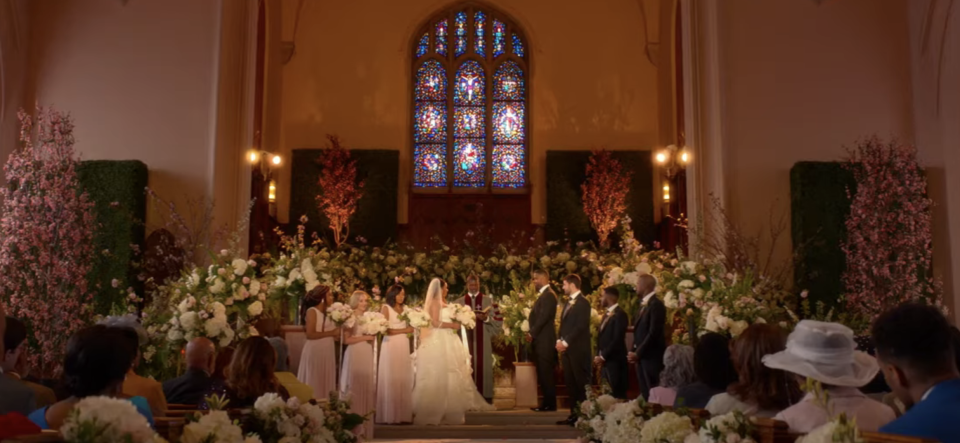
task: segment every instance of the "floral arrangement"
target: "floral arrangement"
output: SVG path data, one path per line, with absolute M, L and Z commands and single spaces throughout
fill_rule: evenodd
M 335 302 L 327 308 L 326 313 L 329 319 L 335 323 L 337 327 L 347 325 L 348 327 L 352 327 L 355 320 L 354 311 L 350 306 L 340 302 Z
M 607 414 L 605 418 L 603 438 L 603 442 L 620 443 L 636 442 L 647 420 L 652 416 L 653 412 L 649 405 L 641 398 L 631 401 L 616 404 Z
M 578 419 L 575 425 L 577 429 L 583 432 L 585 440 L 598 442 L 602 441 L 605 434 L 607 424 L 606 419 L 607 414 L 618 404 L 618 400 L 610 395 L 609 392 L 603 392 L 599 396 L 594 389 L 587 387 L 587 400 L 581 403 L 578 412 L 577 410 Z
M 70 412 L 60 430 L 65 442 L 72 443 L 139 443 L 160 442 L 164 441 L 152 429 L 146 419 L 139 413 L 134 405 L 127 400 L 99 396 L 97 397 L 87 397 L 78 402 Z
M 646 421 L 640 432 L 640 443 L 683 443 L 693 432 L 693 426 L 689 417 L 679 415 L 673 412 L 664 412 Z
M 586 179 L 581 186 L 583 208 L 592 226 L 598 235 L 601 245 L 607 244 L 608 238 L 624 215 L 627 208 L 626 198 L 629 192 L 630 171 L 623 168 L 622 164 L 612 156 L 611 152 L 604 150 L 594 150 L 586 167 Z
M 804 384 L 803 390 L 813 395 L 815 404 L 822 408 L 832 419 L 825 424 L 815 429 L 805 436 L 798 438 L 797 443 L 862 443 L 863 441 L 854 419 L 848 419 L 845 413 L 835 414 L 830 402 L 829 392 L 825 390 L 819 381 L 808 378 Z
M 379 312 L 373 311 L 366 311 L 359 319 L 358 326 L 360 335 L 378 335 L 385 334 L 388 329 L 388 322 L 385 316 Z
M 476 316 L 473 310 L 467 306 L 459 304 L 451 304 L 447 307 L 451 310 L 451 318 L 462 326 L 467 329 L 474 329 L 476 326 Z
M 221 410 L 213 410 L 205 414 L 201 415 L 197 421 L 194 421 L 184 426 L 180 440 L 181 443 L 261 443 L 260 438 L 255 435 L 251 435 L 245 438 L 241 427 L 235 422 L 231 420 L 226 412 Z
M 411 328 L 420 329 L 430 326 L 431 316 L 420 307 L 415 308 L 406 308 L 398 317 L 399 319 L 407 323 Z
M 326 417 L 324 411 L 319 406 L 307 403 L 301 404 L 297 397 L 292 397 L 285 402 L 278 394 L 268 393 L 257 399 L 254 405 L 253 415 L 249 425 L 251 431 L 255 432 L 264 443 L 311 442 L 328 442 L 333 443 L 337 441 L 333 433 L 326 425 Z
M 335 135 L 327 135 L 331 146 L 324 151 L 319 160 L 322 171 L 318 180 L 319 185 L 323 191 L 316 198 L 318 207 L 326 216 L 329 221 L 329 226 L 334 235 L 334 243 L 338 248 L 349 236 L 349 220 L 357 208 L 358 202 L 363 194 L 364 181 L 357 181 L 357 170 L 355 160 L 351 159 L 350 151 L 342 147 L 339 138 Z
M 531 286 L 524 287 L 518 280 L 514 280 L 514 289 L 507 295 L 501 297 L 499 303 L 499 310 L 503 319 L 502 326 L 502 333 L 497 337 L 504 343 L 515 348 L 515 358 L 519 361 L 519 349 L 526 345 L 525 338 L 530 329 L 529 316 L 537 297 L 536 293 Z
M 846 257 L 846 268 L 843 275 L 847 304 L 851 309 L 872 318 L 889 308 L 907 301 L 925 301 L 942 308 L 942 284 L 932 274 L 932 201 L 927 193 L 927 186 L 918 160 L 916 147 L 895 142 L 884 142 L 875 136 L 862 141 L 854 148 L 850 149 L 846 169 L 852 173 L 856 182 L 856 191 L 846 190 L 852 204 L 845 223 L 848 236 L 842 247 Z
M 306 216 L 302 216 L 295 235 L 284 235 L 280 229 L 276 228 L 276 234 L 280 239 L 280 254 L 272 259 L 265 275 L 270 282 L 269 290 L 272 297 L 276 299 L 286 299 L 292 301 L 291 307 L 297 306 L 301 298 L 317 286 L 323 284 L 338 290 L 337 282 L 333 281 L 332 276 L 326 272 L 317 272 L 317 269 L 323 270 L 327 267 L 327 263 L 319 257 L 317 247 L 320 243 L 319 238 L 314 238 L 312 244 L 308 245 L 305 240 L 305 224 L 308 220 Z
M 750 418 L 739 411 L 735 411 L 730 413 L 714 417 L 706 421 L 695 438 L 688 439 L 687 443 L 758 443 L 754 437 L 755 433 L 755 429 Z
M 332 433 L 336 442 L 341 443 L 355 443 L 358 439 L 353 430 L 358 429 L 369 417 L 365 417 L 351 412 L 350 404 L 349 400 L 343 397 L 337 392 L 331 392 L 327 402 L 323 403 L 321 406 L 325 416 L 325 425 Z
M 74 152 L 73 122 L 70 117 L 50 108 L 37 108 L 36 121 L 22 109 L 19 113 L 23 149 L 13 149 L 4 167 L 4 173 L 9 186 L 0 187 L 0 199 L 2 203 L 2 220 L 0 226 L 0 297 L 9 310 L 8 314 L 22 319 L 28 324 L 31 362 L 41 375 L 53 377 L 62 363 L 66 340 L 87 323 L 93 293 L 87 279 L 92 267 L 94 252 L 94 204 L 81 187 L 76 171 L 79 161 Z

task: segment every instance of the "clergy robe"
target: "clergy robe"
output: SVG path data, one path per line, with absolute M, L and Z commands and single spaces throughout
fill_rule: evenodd
M 499 313 L 497 305 L 492 298 L 482 293 L 472 295 L 468 293 L 452 302 L 470 307 L 477 311 L 487 310 L 487 320 L 483 323 L 478 322 L 475 329 L 466 331 L 472 362 L 474 380 L 480 393 L 488 400 L 493 399 L 493 377 L 492 360 L 493 350 L 490 338 L 501 330 L 503 320 Z

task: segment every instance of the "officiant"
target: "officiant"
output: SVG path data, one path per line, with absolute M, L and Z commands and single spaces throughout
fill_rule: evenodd
M 503 320 L 498 310 L 498 306 L 491 297 L 482 293 L 479 279 L 474 273 L 466 278 L 467 293 L 452 302 L 470 307 L 476 312 L 477 326 L 472 330 L 467 331 L 467 336 L 472 363 L 474 379 L 478 390 L 488 402 L 492 401 L 493 395 L 493 350 L 491 342 L 491 338 L 501 330 Z

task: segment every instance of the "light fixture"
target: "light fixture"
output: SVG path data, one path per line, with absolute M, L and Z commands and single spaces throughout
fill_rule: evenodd
M 255 150 L 250 150 L 248 157 L 251 164 L 256 163 L 259 158 L 259 152 Z
M 271 203 L 275 203 L 276 199 L 276 183 L 273 179 L 269 182 L 268 193 L 268 202 Z
M 654 158 L 658 166 L 664 169 L 667 178 L 672 179 L 680 169 L 684 169 L 691 162 L 692 158 L 686 146 L 679 148 L 675 145 L 670 145 L 654 153 Z
M 279 166 L 282 162 L 282 158 L 279 154 L 274 154 L 264 150 L 252 149 L 247 152 L 246 158 L 253 167 L 258 167 L 263 180 L 268 180 L 270 176 L 270 169 Z
M 273 155 L 271 160 L 274 166 L 275 165 L 280 165 L 281 163 L 281 157 L 278 155 Z
M 670 187 L 668 183 L 665 183 L 663 187 L 663 198 L 664 202 L 669 202 L 670 200 Z

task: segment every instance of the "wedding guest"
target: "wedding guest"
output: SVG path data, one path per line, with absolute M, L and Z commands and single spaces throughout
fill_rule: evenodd
M 783 371 L 769 368 L 763 364 L 763 356 L 784 351 L 788 334 L 779 326 L 768 324 L 755 324 L 748 327 L 733 341 L 732 352 L 732 361 L 739 378 L 737 382 L 730 385 L 726 392 L 712 397 L 705 409 L 715 416 L 726 414 L 735 410 L 751 416 L 771 418 L 800 399 L 800 389 L 791 375 Z
M 493 349 L 491 339 L 502 329 L 502 319 L 498 310 L 498 305 L 492 298 L 481 291 L 480 280 L 475 274 L 469 274 L 466 279 L 467 293 L 452 302 L 472 308 L 476 312 L 476 328 L 467 331 L 468 344 L 473 372 L 473 377 L 479 393 L 489 402 L 493 400 Z
M 224 396 L 229 402 L 228 407 L 232 409 L 240 409 L 252 407 L 258 398 L 267 393 L 275 393 L 285 400 L 289 399 L 289 393 L 279 382 L 275 376 L 274 371 L 276 364 L 276 354 L 268 341 L 262 337 L 252 336 L 245 339 L 239 343 L 226 373 L 227 377 L 224 387 L 215 387 L 212 393 Z M 209 409 L 205 400 L 201 405 L 201 409 Z
M 698 381 L 694 369 L 694 349 L 686 345 L 673 344 L 668 346 L 664 354 L 664 368 L 660 375 L 660 385 L 651 389 L 649 403 L 672 407 L 676 399 L 678 389 Z
M 637 295 L 642 298 L 640 311 L 634 323 L 633 342 L 632 348 L 628 355 L 628 360 L 635 364 L 635 368 L 641 395 L 645 400 L 649 399 L 649 393 L 651 389 L 657 386 L 663 367 L 663 355 L 666 348 L 665 328 L 666 314 L 666 309 L 663 303 L 656 295 L 657 280 L 651 275 L 645 274 L 639 277 L 637 289 Z
M 303 383 L 298 380 L 296 375 L 289 371 L 289 361 L 288 348 L 284 339 L 280 337 L 280 322 L 272 319 L 264 319 L 257 323 L 256 329 L 265 338 L 266 338 L 276 353 L 276 363 L 274 375 L 280 383 L 288 392 L 292 396 L 297 398 L 303 403 L 307 403 L 314 399 L 314 393 L 312 387 Z
M 96 325 L 84 329 L 73 335 L 67 344 L 62 376 L 69 397 L 51 406 L 34 411 L 28 418 L 43 429 L 59 430 L 64 420 L 76 404 L 84 398 L 92 396 L 104 396 L 118 398 L 127 398 L 122 393 L 124 380 L 137 354 L 136 346 L 132 346 L 130 340 L 121 329 L 108 327 L 104 325 Z M 153 418 L 149 404 L 145 398 L 137 396 L 128 398 L 135 406 L 138 412 L 145 417 L 152 426 Z
M 24 323 L 13 317 L 6 317 L 6 332 L 2 333 L 4 347 L 3 358 L 0 362 L 0 374 L 13 380 L 18 381 L 32 390 L 36 401 L 36 407 L 41 408 L 54 404 L 57 400 L 53 390 L 45 386 L 25 380 L 28 373 L 27 360 L 27 330 Z
M 409 336 L 414 330 L 398 317 L 404 312 L 405 291 L 398 283 L 387 290 L 381 313 L 388 319 L 389 325 L 387 336 L 383 338 L 379 363 L 379 375 L 377 383 L 376 422 L 390 424 L 411 423 L 413 419 L 412 396 L 414 377 Z
M 849 419 L 855 419 L 858 427 L 863 431 L 874 432 L 895 418 L 894 411 L 889 407 L 868 397 L 858 389 L 871 381 L 879 370 L 877 361 L 867 354 L 856 350 L 853 331 L 842 324 L 803 320 L 795 328 L 788 338 L 785 350 L 764 357 L 763 362 L 769 368 L 783 370 L 796 375 L 799 383 L 810 378 L 820 383 L 829 396 L 828 407 L 831 413 L 818 403 L 813 393 L 809 393 L 799 402 L 779 413 L 775 418 L 787 423 L 792 432 L 807 433 L 831 420 L 833 416 L 844 412 Z
M 16 412 L 25 415 L 29 414 L 36 406 L 35 394 L 30 388 L 0 373 L 0 415 Z M 5 336 L 7 318 L 3 309 L 2 305 L 0 305 L 0 332 Z M 0 340 L 0 354 L 5 354 L 5 344 L 6 340 Z
M 375 335 L 361 335 L 358 321 L 354 328 L 347 332 L 343 342 L 347 347 L 343 360 L 340 388 L 341 393 L 349 395 L 352 402 L 351 407 L 353 412 L 362 415 L 366 415 L 374 411 L 376 404 L 374 377 L 373 350 L 372 342 L 377 339 Z M 362 291 L 356 291 L 350 296 L 349 306 L 354 309 L 354 314 L 358 319 L 369 308 L 369 295 Z M 367 419 L 358 431 L 365 440 L 370 440 L 374 438 L 374 420 Z
M 203 401 L 203 396 L 213 388 L 216 383 L 221 383 L 212 377 L 216 359 L 216 352 L 214 343 L 205 337 L 196 337 L 187 344 L 185 354 L 187 368 L 185 373 L 179 377 L 164 382 L 162 386 L 165 397 L 169 403 L 174 404 L 198 405 Z
M 678 388 L 674 406 L 697 409 L 705 408 L 710 399 L 715 395 L 725 392 L 730 385 L 738 379 L 736 372 L 731 361 L 728 337 L 715 333 L 708 333 L 700 337 L 694 351 L 694 370 L 698 381 Z
M 880 315 L 873 324 L 872 333 L 880 365 L 888 383 L 898 398 L 910 408 L 903 416 L 880 428 L 880 432 L 947 442 L 960 442 L 960 375 L 958 371 L 952 333 L 946 319 L 936 307 L 911 303 L 899 306 Z
M 554 326 L 557 311 L 558 301 L 557 296 L 550 287 L 549 275 L 546 271 L 538 269 L 533 272 L 533 281 L 538 294 L 528 319 L 529 331 L 526 335 L 526 341 L 531 344 L 531 361 L 535 364 L 538 383 L 543 400 L 539 407 L 531 410 L 538 412 L 548 412 L 557 410 L 555 374 L 555 368 L 558 363 L 558 355 L 555 348 L 556 338 L 556 330 Z
M 316 287 L 305 296 L 301 306 L 301 321 L 305 325 L 306 341 L 302 350 L 297 378 L 302 382 L 312 387 L 314 398 L 319 399 L 326 399 L 336 388 L 336 346 L 335 341 L 340 339 L 341 331 L 328 317 L 326 311 L 334 302 L 334 295 L 329 287 L 321 285 Z
M 142 355 L 140 350 L 148 341 L 146 332 L 133 315 L 127 315 L 106 318 L 100 324 L 119 329 L 136 350 L 135 357 L 129 369 L 123 384 L 123 394 L 131 397 L 138 396 L 146 398 L 149 402 L 152 413 L 155 417 L 162 417 L 166 415 L 167 407 L 167 402 L 163 392 L 162 385 L 157 381 L 140 376 L 135 371 L 140 363 Z
M 606 287 L 603 292 L 602 305 L 605 309 L 599 329 L 598 338 L 598 353 L 594 360 L 594 364 L 601 367 L 601 377 L 611 386 L 612 396 L 618 399 L 626 399 L 628 386 L 628 369 L 626 341 L 625 337 L 629 321 L 627 314 L 618 306 L 619 296 L 619 290 L 614 287 Z

